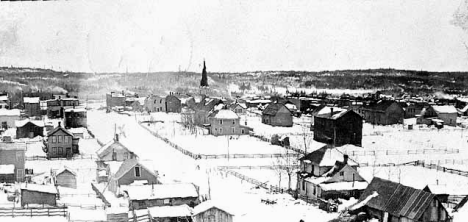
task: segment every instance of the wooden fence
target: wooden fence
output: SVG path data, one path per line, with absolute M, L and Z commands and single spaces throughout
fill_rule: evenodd
M 84 155 L 80 155 L 74 156 L 70 158 L 48 158 L 45 156 L 26 156 L 25 159 L 27 161 L 33 161 L 48 160 L 52 161 L 57 160 L 71 160 L 88 159 L 95 159 L 98 157 L 92 154 L 82 154 Z
M 226 173 L 236 177 L 242 180 L 252 184 L 258 187 L 266 189 L 272 192 L 281 192 L 279 193 L 288 192 L 288 191 L 287 190 L 274 185 L 269 185 L 264 182 L 262 182 L 260 181 L 244 175 L 240 173 L 234 171 L 228 170 L 224 168 L 219 168 L 222 170 L 226 172 Z M 291 194 L 295 191 L 289 191 L 290 194 L 291 192 Z
M 128 222 L 151 222 L 150 218 L 148 214 L 145 214 L 137 216 L 134 211 L 133 213 L 132 211 L 132 215 L 134 216 L 129 215 L 128 220 Z
M 268 138 L 262 135 L 255 134 L 253 133 L 248 134 L 253 137 L 257 138 L 265 142 L 271 143 L 271 139 Z M 306 154 L 304 153 L 306 152 L 301 149 L 290 146 L 282 146 L 285 148 L 293 151 L 299 154 Z
M 299 154 L 295 153 L 283 154 L 228 154 L 230 155 L 224 154 L 196 154 L 189 151 L 174 143 L 167 138 L 166 138 L 151 130 L 139 121 L 139 125 L 149 132 L 151 134 L 157 138 L 161 139 L 162 140 L 172 147 L 184 154 L 194 159 L 212 159 L 243 158 L 268 158 L 291 157 L 295 157 L 295 158 L 299 157 Z
M 358 150 L 352 151 L 348 151 L 347 154 L 351 156 L 365 156 L 372 155 L 370 156 L 381 155 L 410 155 L 431 154 L 456 154 L 460 152 L 459 149 L 416 149 L 412 150 L 385 150 L 365 151 L 356 151 Z
M 282 165 L 284 166 L 279 165 L 275 166 L 271 165 L 263 165 L 259 166 L 218 166 L 218 169 L 223 170 L 227 170 L 231 169 L 233 170 L 238 169 L 238 170 L 242 169 L 257 170 L 263 169 L 274 170 L 279 168 L 281 169 L 294 168 L 292 167 L 298 168 L 299 166 L 300 165 L 286 166 Z
M 428 164 L 423 161 L 412 161 L 414 162 L 407 163 L 404 165 L 409 165 L 420 166 L 429 169 L 435 169 L 435 170 L 444 172 L 461 176 L 468 177 L 468 171 L 466 171 L 455 169 L 445 167 L 435 164 Z
M 51 216 L 61 216 L 66 217 L 67 213 L 67 208 L 65 207 L 61 207 L 57 208 L 0 208 L 0 217 L 29 217 L 46 216 L 50 217 Z

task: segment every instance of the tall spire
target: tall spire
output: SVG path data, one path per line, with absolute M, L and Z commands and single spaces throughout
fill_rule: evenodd
M 207 77 L 206 66 L 205 61 L 203 61 L 202 80 L 201 78 L 200 86 L 203 87 L 208 87 L 208 81 Z

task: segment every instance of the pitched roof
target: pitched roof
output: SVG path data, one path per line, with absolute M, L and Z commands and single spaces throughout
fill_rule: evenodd
M 401 216 L 414 220 L 419 220 L 427 208 L 436 197 L 434 194 L 410 187 L 376 177 L 375 177 L 361 196 L 359 202 L 365 200 L 369 196 L 373 195 L 374 191 L 378 193 L 378 195 L 369 200 L 365 205 L 372 208 L 386 212 L 392 215 L 400 217 Z
M 131 153 L 133 153 L 125 146 L 120 142 L 116 140 L 112 140 L 103 146 L 98 150 L 96 152 L 99 158 L 101 159 L 110 153 L 114 150 L 126 150 Z
M 58 176 L 58 175 L 67 171 L 74 175 L 75 176 L 77 175 L 75 171 L 71 169 L 66 166 L 64 166 L 62 167 L 56 171 L 56 176 Z
M 234 212 L 230 210 L 226 209 L 226 207 L 225 205 L 221 205 L 221 203 L 212 200 L 208 200 L 206 201 L 201 203 L 194 207 L 193 211 L 193 215 L 198 215 L 196 214 L 202 213 L 210 209 L 215 208 L 216 208 L 227 213 L 227 214 L 234 215 Z
M 449 106 L 448 105 L 444 106 L 432 106 L 432 107 L 436 113 L 440 114 L 441 113 L 458 113 L 457 109 L 453 106 Z
M 218 119 L 239 119 L 239 116 L 231 110 L 225 109 L 219 109 L 221 110 L 217 110 L 211 113 L 209 116 L 210 117 Z
M 320 114 L 320 111 L 319 113 L 316 117 L 329 119 L 336 120 L 344 116 L 349 113 L 353 113 L 360 117 L 360 118 L 364 118 L 361 115 L 352 110 L 348 110 L 342 109 L 337 112 L 333 111 L 333 115 L 330 115 L 330 111 L 329 110 L 328 114 Z
M 124 161 L 117 172 L 115 173 L 114 177 L 115 179 L 119 179 L 123 176 L 134 167 L 137 165 L 139 165 L 145 169 L 151 174 L 156 177 L 158 176 L 154 173 L 154 169 L 150 169 L 141 163 L 136 159 L 128 159 Z
M 299 159 L 299 160 L 303 161 L 307 160 L 311 162 L 320 166 L 335 166 L 336 161 L 344 162 L 344 156 L 345 154 L 335 148 L 328 148 L 326 146 L 314 151 Z M 351 166 L 354 166 L 359 165 L 353 160 L 348 158 L 348 160 L 347 164 Z
M 19 120 L 15 121 L 15 125 L 18 129 L 18 127 L 22 127 L 29 123 L 30 123 L 37 126 L 38 127 L 44 127 L 44 122 L 40 121 L 36 121 L 28 119 L 24 119 L 26 120 Z
M 279 110 L 283 107 L 287 110 L 290 111 L 284 104 L 278 103 L 270 103 L 262 112 L 263 115 L 272 115 L 272 116 L 276 115 Z
M 47 136 L 50 136 L 54 134 L 60 130 L 61 130 L 67 134 L 73 137 L 75 136 L 70 132 L 64 128 L 60 126 L 57 126 L 57 127 L 52 130 L 53 131 L 48 132 Z
M 368 104 L 370 105 L 365 106 L 365 108 L 380 111 L 386 111 L 388 107 L 395 103 L 399 105 L 396 101 L 390 100 L 379 100 L 379 101 Z
M 26 190 L 40 192 L 44 193 L 57 194 L 57 189 L 55 186 L 51 185 L 47 185 L 31 184 L 25 183 L 21 185 L 21 190 Z

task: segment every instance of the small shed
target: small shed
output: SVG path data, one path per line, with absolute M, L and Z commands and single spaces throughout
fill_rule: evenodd
M 26 183 L 21 186 L 21 205 L 22 207 L 29 206 L 30 204 L 34 205 L 35 204 L 45 206 L 56 206 L 56 201 L 58 192 L 55 186 L 51 185 L 28 184 Z
M 17 139 L 22 138 L 33 138 L 37 136 L 43 136 L 44 134 L 44 123 L 40 121 L 34 121 L 27 119 L 23 120 L 19 120 L 15 122 L 16 130 L 16 137 Z
M 64 167 L 56 171 L 55 181 L 57 186 L 60 186 L 72 188 L 76 189 L 77 185 L 77 181 L 76 178 L 77 176 L 75 172 L 67 167 Z
M 194 222 L 214 221 L 221 222 L 232 222 L 233 220 L 234 214 L 231 212 L 220 206 L 219 203 L 216 203 L 211 200 L 210 200 L 203 202 L 196 206 L 193 211 L 193 218 Z

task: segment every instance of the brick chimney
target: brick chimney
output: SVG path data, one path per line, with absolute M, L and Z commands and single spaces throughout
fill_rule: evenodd
M 114 139 L 115 141 L 119 141 L 119 137 L 118 134 L 115 134 L 115 138 Z
M 344 154 L 343 159 L 343 163 L 346 164 L 348 163 L 349 156 L 346 154 Z
M 61 127 L 61 122 L 58 122 L 58 127 Z
M 333 115 L 333 111 L 334 111 L 333 107 L 330 107 L 330 117 L 334 116 Z

